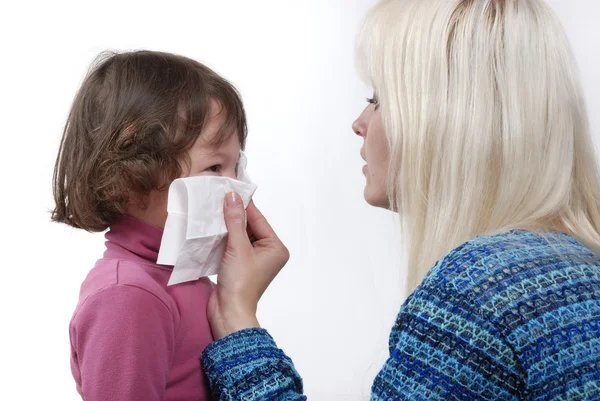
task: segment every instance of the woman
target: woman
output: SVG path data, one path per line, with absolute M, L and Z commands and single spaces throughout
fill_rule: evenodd
M 352 129 L 365 140 L 361 154 L 367 162 L 365 198 L 370 204 L 400 213 L 409 256 L 408 298 L 403 305 L 390 335 L 390 355 L 372 386 L 372 400 L 600 400 L 600 183 L 581 90 L 576 79 L 574 62 L 562 27 L 542 0 L 383 0 L 373 8 L 360 35 L 358 51 L 362 74 L 376 92 Z M 203 362 L 217 400 L 302 400 L 302 382 L 292 363 L 256 321 L 257 300 L 287 260 L 287 251 L 253 204 L 247 209 L 248 224 L 257 241 L 250 244 L 244 222 L 244 211 L 235 193 L 227 198 L 225 211 L 230 237 L 217 288 L 209 303 L 209 319 L 217 340 L 203 352 Z

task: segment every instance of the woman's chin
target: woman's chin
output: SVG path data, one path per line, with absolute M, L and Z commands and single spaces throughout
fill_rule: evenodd
M 367 185 L 364 191 L 364 196 L 365 200 L 369 205 L 380 208 L 389 209 L 390 207 L 389 200 L 385 193 L 379 193 L 379 191 L 374 191 Z

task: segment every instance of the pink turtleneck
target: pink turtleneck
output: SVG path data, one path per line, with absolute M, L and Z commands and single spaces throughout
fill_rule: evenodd
M 156 262 L 162 236 L 162 230 L 134 218 L 125 216 L 112 226 L 106 236 L 106 250 L 103 258 L 98 261 L 81 286 L 80 298 L 70 325 L 71 353 L 71 368 L 79 392 L 85 401 L 130 401 L 134 400 L 155 401 L 161 400 L 194 401 L 211 399 L 207 380 L 201 367 L 200 354 L 213 339 L 206 314 L 206 307 L 213 285 L 208 278 L 167 287 L 172 267 L 157 265 Z

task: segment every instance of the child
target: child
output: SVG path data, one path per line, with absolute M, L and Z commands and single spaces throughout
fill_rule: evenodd
M 79 301 L 70 324 L 71 366 L 78 391 L 86 401 L 150 400 L 210 400 L 208 384 L 201 367 L 200 354 L 213 339 L 206 315 L 207 303 L 213 286 L 207 278 L 167 287 L 172 267 L 157 265 L 156 260 L 167 215 L 167 189 L 173 180 L 180 177 L 200 175 L 219 175 L 235 178 L 238 159 L 246 139 L 246 118 L 239 95 L 229 83 L 205 66 L 186 57 L 151 51 L 137 51 L 125 53 L 104 53 L 92 67 L 75 98 L 64 132 L 54 172 L 54 194 L 56 203 L 52 220 L 93 232 L 109 230 L 106 234 L 106 250 L 82 284 Z

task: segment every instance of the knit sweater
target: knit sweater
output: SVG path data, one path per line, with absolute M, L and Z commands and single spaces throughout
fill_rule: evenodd
M 537 234 L 529 231 L 515 230 L 494 236 L 481 236 L 456 248 L 438 262 L 402 306 L 390 335 L 389 357 L 373 383 L 371 400 L 571 400 L 600 400 L 600 262 L 595 254 L 569 235 L 555 233 Z M 222 400 L 304 400 L 302 382 L 292 363 L 264 329 L 246 329 L 209 344 L 202 356 L 215 399 Z

